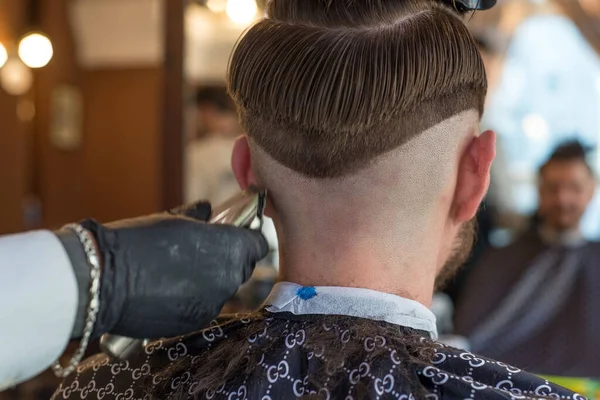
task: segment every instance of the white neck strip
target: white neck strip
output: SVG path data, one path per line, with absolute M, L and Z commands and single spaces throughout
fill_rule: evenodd
M 297 315 L 342 315 L 382 321 L 401 326 L 428 332 L 432 339 L 437 339 L 436 317 L 428 308 L 418 302 L 391 294 L 360 288 L 318 286 L 314 287 L 304 287 L 300 285 L 288 282 L 281 282 L 276 284 L 265 302 L 266 310 L 272 313 L 287 312 Z

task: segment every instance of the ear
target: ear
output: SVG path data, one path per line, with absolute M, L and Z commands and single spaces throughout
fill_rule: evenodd
M 473 139 L 462 156 L 460 161 L 455 194 L 452 209 L 453 217 L 456 223 L 462 223 L 470 220 L 474 218 L 483 199 L 486 194 L 489 187 L 491 166 L 496 154 L 496 134 L 492 131 L 487 131 L 478 136 Z
M 257 183 L 252 169 L 252 165 L 251 154 L 247 136 L 243 135 L 236 140 L 233 149 L 231 163 L 234 175 L 241 189 L 245 191 L 248 187 Z

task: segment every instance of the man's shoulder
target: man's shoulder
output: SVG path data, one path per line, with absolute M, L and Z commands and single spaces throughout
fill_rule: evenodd
M 457 388 L 461 392 L 474 394 L 474 398 L 496 398 L 527 399 L 552 398 L 584 400 L 584 397 L 552 383 L 545 379 L 504 363 L 474 354 L 468 351 L 449 347 L 440 344 L 430 365 L 424 366 L 420 373 L 423 378 L 435 386 L 443 388 Z
M 478 260 L 473 267 L 471 274 L 468 279 L 466 291 L 472 290 L 479 291 L 482 287 L 487 288 L 492 281 L 495 288 L 495 292 L 502 293 L 509 289 L 519 278 L 525 270 L 539 255 L 543 251 L 545 247 L 533 231 L 524 233 L 511 243 L 505 246 L 499 247 L 489 247 Z
M 261 323 L 253 324 L 251 318 L 239 318 L 223 320 L 204 330 L 183 337 L 153 342 L 127 361 L 111 359 L 104 355 L 97 355 L 89 359 L 64 381 L 55 394 L 54 399 L 65 399 L 140 400 L 152 398 L 149 391 L 158 388 L 160 393 L 184 392 L 183 398 L 195 398 L 198 372 L 207 373 L 206 362 L 214 367 L 236 361 L 236 343 L 247 342 L 253 349 L 263 341 L 271 342 L 268 352 L 261 348 L 251 364 L 259 366 L 251 370 L 240 369 L 230 382 L 221 375 L 216 378 L 224 389 L 215 391 L 216 398 L 225 398 L 243 388 L 248 391 L 248 399 L 256 398 L 249 395 L 273 389 L 274 398 L 292 398 L 298 393 L 320 393 L 318 387 L 310 388 L 310 379 L 323 380 L 327 387 L 328 379 L 321 379 L 325 366 L 333 368 L 332 376 L 338 383 L 329 392 L 332 396 L 351 391 L 360 398 L 391 398 L 464 399 L 527 399 L 551 396 L 575 400 L 583 398 L 519 369 L 460 350 L 444 346 L 424 338 L 422 343 L 414 340 L 407 345 L 402 334 L 396 338 L 377 335 L 353 337 L 344 326 L 334 335 L 341 341 L 329 349 L 309 344 L 309 326 L 320 327 L 321 323 L 297 323 L 275 320 L 272 329 Z M 410 346 L 432 349 L 429 357 L 416 356 Z M 344 343 L 356 350 L 351 358 L 340 353 Z M 324 324 L 322 331 L 313 329 L 312 334 L 321 335 L 328 329 L 333 332 L 334 328 Z M 414 392 L 414 383 L 421 387 L 421 394 Z M 364 388 L 365 396 L 358 394 L 357 386 Z M 225 361 L 219 354 L 228 354 Z
M 362 380 L 370 381 L 370 398 L 385 398 L 389 395 L 404 399 L 453 400 L 470 398 L 475 399 L 531 399 L 550 398 L 584 400 L 583 397 L 539 377 L 512 366 L 476 355 L 468 351 L 447 347 L 441 344 L 436 344 L 437 348 L 430 362 L 415 360 L 407 360 L 402 354 L 407 355 L 404 349 L 389 347 L 387 352 L 380 352 L 378 357 L 367 360 L 359 360 L 346 366 L 348 377 L 347 384 L 350 389 L 358 382 Z M 411 375 L 419 382 L 420 392 L 414 392 L 414 381 Z
M 585 246 L 585 249 L 591 253 L 593 255 L 595 255 L 600 254 L 600 241 L 594 240 L 589 240 Z

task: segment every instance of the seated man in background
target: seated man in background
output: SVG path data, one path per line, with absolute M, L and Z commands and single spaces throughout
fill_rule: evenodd
M 539 170 L 539 222 L 510 246 L 489 251 L 475 268 L 464 290 L 455 315 L 457 331 L 469 337 L 472 350 L 541 374 L 567 376 L 600 378 L 600 348 L 597 343 L 600 333 L 600 244 L 586 241 L 579 230 L 580 221 L 593 195 L 595 186 L 593 173 L 586 161 L 585 149 L 577 142 L 569 142 L 558 147 Z
M 205 87 L 198 90 L 196 94 L 197 121 L 198 127 L 197 138 L 189 142 L 186 149 L 186 202 L 193 202 L 203 198 L 213 204 L 219 204 L 238 193 L 239 189 L 230 167 L 231 154 L 236 137 L 240 135 L 242 130 L 239 124 L 234 102 L 227 93 L 225 87 Z
M 574 398 L 572 393 L 512 367 L 436 343 L 435 317 L 429 309 L 435 284 L 462 262 L 472 245 L 473 218 L 489 184 L 489 173 L 495 150 L 494 132 L 478 133 L 486 90 L 484 66 L 468 29 L 450 6 L 431 0 L 273 0 L 268 3 L 267 18 L 253 26 L 241 40 L 232 56 L 228 80 L 248 135 L 235 144 L 232 167 L 242 189 L 255 184 L 269 189 L 268 213 L 274 218 L 280 245 L 280 279 L 261 310 L 182 338 L 156 342 L 128 362 L 111 361 L 102 355 L 92 359 L 60 387 L 55 398 L 73 398 L 101 389 L 103 398 L 142 398 L 177 399 L 200 398 L 277 400 L 297 398 L 350 399 L 490 399 L 535 398 L 550 394 Z

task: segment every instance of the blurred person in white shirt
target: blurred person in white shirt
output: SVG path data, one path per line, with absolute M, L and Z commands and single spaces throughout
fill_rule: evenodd
M 225 87 L 217 86 L 207 86 L 199 89 L 196 93 L 196 129 L 194 138 L 188 143 L 186 151 L 186 170 L 185 203 L 192 203 L 201 199 L 217 205 L 222 203 L 238 193 L 240 189 L 231 169 L 231 155 L 236 138 L 243 133 L 235 106 Z M 265 218 L 263 232 L 269 244 L 270 253 L 265 262 L 276 267 L 278 266 L 277 239 L 273 223 L 270 218 Z
M 205 199 L 210 201 L 214 204 L 219 204 L 239 192 L 239 187 L 235 180 L 230 165 L 231 155 L 235 138 L 242 133 L 235 107 L 224 87 L 207 87 L 198 90 L 196 97 L 196 112 L 197 124 L 196 137 L 187 145 L 186 164 L 186 202 L 192 202 L 198 199 Z

